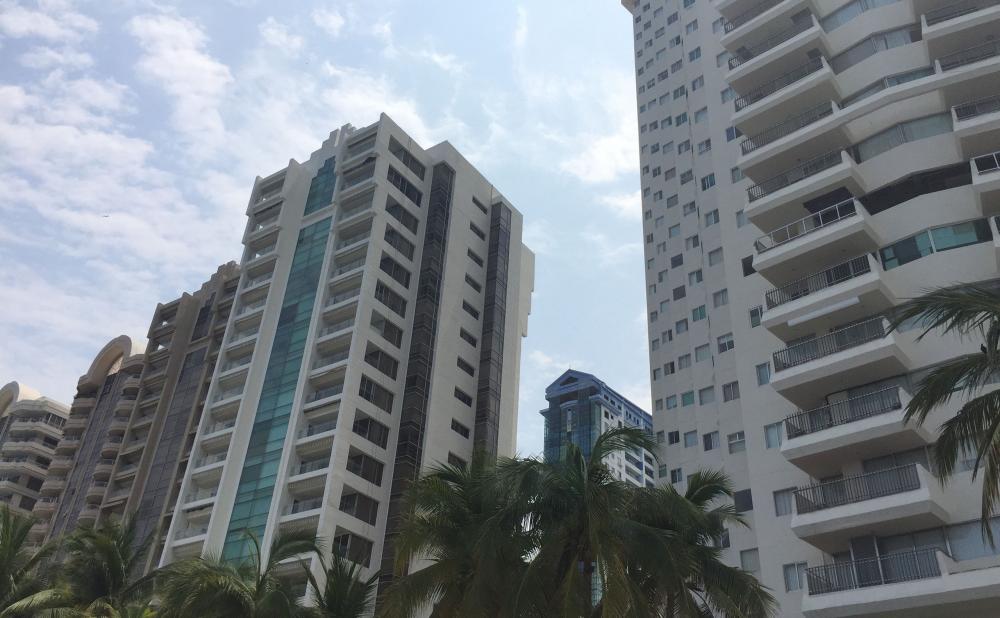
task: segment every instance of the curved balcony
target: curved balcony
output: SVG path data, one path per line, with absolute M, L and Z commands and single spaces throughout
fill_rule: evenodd
M 752 203 L 775 193 L 796 183 L 834 167 L 842 162 L 843 151 L 837 150 L 815 157 L 764 181 L 754 184 L 747 188 L 748 201 Z
M 822 103 L 801 113 L 796 115 L 752 136 L 746 137 L 741 143 L 741 153 L 745 156 L 759 149 L 833 114 L 835 110 L 835 104 L 831 101 Z
M 972 47 L 953 53 L 938 58 L 937 63 L 942 72 L 946 72 L 987 60 L 1000 56 L 1000 41 L 994 41 Z
M 724 26 L 724 32 L 728 34 L 745 25 L 757 17 L 782 3 L 785 0 L 764 0 L 764 1 L 747 10 L 727 21 Z
M 759 86 L 734 100 L 735 111 L 740 112 L 754 104 L 808 76 L 821 70 L 825 65 L 821 58 L 816 58 L 770 81 Z

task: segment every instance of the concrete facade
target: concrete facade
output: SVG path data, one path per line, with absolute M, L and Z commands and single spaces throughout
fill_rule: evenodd
M 521 242 L 521 214 L 446 141 L 425 151 L 384 114 L 377 123 L 359 130 L 348 125 L 334 132 L 308 160 L 256 180 L 248 206 L 241 279 L 200 424 L 165 543 L 161 565 L 187 556 L 217 554 L 237 559 L 247 554 L 242 532 L 249 528 L 261 537 L 264 548 L 280 532 L 304 528 L 325 539 L 328 546 L 372 572 L 392 567 L 392 522 L 407 482 L 434 464 L 469 462 L 474 446 L 499 455 L 513 455 L 521 338 L 525 336 L 533 281 L 533 255 Z M 304 575 L 295 564 L 284 573 L 306 594 Z M 322 579 L 319 560 L 309 566 Z
M 622 0 L 632 19 L 635 47 L 654 428 L 667 436 L 667 475 L 680 483 L 697 468 L 724 468 L 732 477 L 749 529 L 733 529 L 726 560 L 755 572 L 777 595 L 783 616 L 937 615 L 990 616 L 1000 611 L 1000 575 L 995 556 L 970 529 L 979 513 L 978 490 L 968 468 L 945 486 L 930 474 L 928 449 L 939 426 L 962 402 L 955 401 L 921 428 L 903 425 L 901 411 L 928 368 L 975 350 L 975 343 L 933 335 L 917 343 L 918 324 L 888 334 L 885 319 L 895 305 L 929 287 L 997 280 L 1000 200 L 1000 89 L 999 10 L 989 2 L 781 0 Z

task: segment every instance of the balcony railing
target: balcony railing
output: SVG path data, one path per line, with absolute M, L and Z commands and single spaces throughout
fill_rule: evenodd
M 244 367 L 250 364 L 252 356 L 248 356 L 241 358 L 232 360 L 222 365 L 220 369 L 223 373 L 237 368 Z
M 790 346 L 773 354 L 773 358 L 776 372 L 780 371 L 846 350 L 885 337 L 887 333 L 885 318 L 879 316 L 832 332 L 823 336 Z
M 802 128 L 810 125 L 825 117 L 832 115 L 834 110 L 832 102 L 826 102 L 789 119 L 762 132 L 744 139 L 741 143 L 742 154 L 746 155 L 781 138 L 791 134 Z
M 325 469 L 329 467 L 329 459 L 322 459 L 300 463 L 295 474 L 303 474 L 320 470 Z
M 275 244 L 250 254 L 246 261 L 249 262 L 271 255 L 275 253 L 276 248 Z
M 237 316 L 243 315 L 256 310 L 262 307 L 266 304 L 266 299 L 260 301 L 243 305 L 236 313 Z
M 207 526 L 202 526 L 200 527 L 188 527 L 179 529 L 175 536 L 177 540 L 181 540 L 202 535 L 207 533 Z
M 312 424 L 299 431 L 299 437 L 307 437 L 334 430 L 337 424 L 335 420 L 316 424 Z
M 783 0 L 766 0 L 732 19 L 725 24 L 725 32 L 729 33 L 770 9 L 780 4 Z
M 754 243 L 757 254 L 762 254 L 774 248 L 857 214 L 856 203 L 851 199 L 826 208 L 788 224 L 758 238 Z
M 867 255 L 862 255 L 788 284 L 765 292 L 765 298 L 767 309 L 771 309 L 836 285 L 843 282 L 871 272 L 871 262 Z
M 323 499 L 320 497 L 304 500 L 297 500 L 284 509 L 286 514 L 292 514 L 314 510 L 321 508 L 323 504 Z
M 335 277 L 364 266 L 367 259 L 363 256 L 359 258 L 343 264 L 338 264 L 337 268 L 334 271 L 333 276 Z
M 360 288 L 356 288 L 349 290 L 332 295 L 328 300 L 326 304 L 329 306 L 337 304 L 356 297 L 360 295 Z
M 977 100 L 964 103 L 954 107 L 955 118 L 959 121 L 967 120 L 985 114 L 1000 112 L 1000 95 L 994 95 Z
M 234 427 L 236 423 L 235 419 L 230 419 L 232 420 L 221 421 L 208 425 L 205 430 L 205 435 L 207 435 L 225 430 Z
M 219 452 L 221 453 L 216 453 L 205 456 L 196 462 L 195 468 L 203 467 L 226 460 L 227 452 Z
M 813 27 L 814 23 L 811 17 L 807 20 L 803 20 L 780 32 L 767 38 L 760 43 L 748 48 L 741 48 L 728 62 L 729 69 L 734 69 L 748 61 L 774 48 Z
M 209 489 L 204 489 L 187 494 L 186 502 L 192 502 L 215 497 L 218 492 L 218 488 L 213 488 Z
M 353 245 L 369 238 L 371 234 L 369 230 L 362 233 L 349 237 L 340 239 L 335 248 L 338 250 L 348 246 Z
M 942 70 L 946 71 L 994 57 L 1000 55 L 1000 41 L 995 41 L 974 47 L 941 57 L 939 60 Z
M 1000 151 L 991 153 L 973 158 L 973 160 L 977 173 L 980 174 L 995 172 L 1000 170 Z
M 347 359 L 349 355 L 349 350 L 345 350 L 326 356 L 318 357 L 314 362 L 312 367 L 315 369 L 335 364 L 343 361 Z
M 271 272 L 263 275 L 250 279 L 245 280 L 244 289 L 248 289 L 256 286 L 265 282 L 270 281 L 272 277 Z
M 933 578 L 941 576 L 937 554 L 940 550 L 936 548 L 924 548 L 918 550 L 894 553 L 874 558 L 841 562 L 805 569 L 809 595 L 817 595 L 895 583 Z
M 220 392 L 215 396 L 214 401 L 217 402 L 237 396 L 242 394 L 243 390 L 242 386 L 239 387 Z
M 813 158 L 761 183 L 748 187 L 748 201 L 753 202 L 804 179 L 834 167 L 842 162 L 842 151 L 838 150 Z
M 739 112 L 754 103 L 798 81 L 819 70 L 824 66 L 821 58 L 815 58 L 779 77 L 758 87 L 744 95 L 734 99 L 735 111 Z
M 344 330 L 353 326 L 354 322 L 354 318 L 349 318 L 327 326 L 321 329 L 318 334 L 318 337 L 322 337 L 330 334 Z
M 894 387 L 832 403 L 810 410 L 791 415 L 785 419 L 786 435 L 790 439 L 818 432 L 833 427 L 847 424 L 901 409 L 902 405 L 898 387 Z
M 934 25 L 954 18 L 973 13 L 994 6 L 1000 5 L 1000 0 L 962 0 L 943 7 L 926 13 L 925 18 L 928 26 Z
M 848 504 L 857 503 L 877 498 L 917 490 L 920 486 L 919 474 L 916 463 L 904 465 L 797 489 L 794 493 L 797 513 L 804 514 Z
M 322 399 L 339 395 L 343 392 L 343 384 L 339 384 L 333 386 L 321 389 L 314 392 L 307 400 L 309 403 L 321 400 Z

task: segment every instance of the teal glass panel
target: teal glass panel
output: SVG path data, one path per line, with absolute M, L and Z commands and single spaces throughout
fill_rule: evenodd
M 312 180 L 305 205 L 304 214 L 307 215 L 331 204 L 336 183 L 335 164 L 335 156 L 327 159 Z
M 270 354 L 242 472 L 223 550 L 223 558 L 238 561 L 248 557 L 250 549 L 243 533 L 247 530 L 262 537 L 271 503 L 294 397 L 305 349 L 305 337 L 311 318 L 331 223 L 327 218 L 308 226 L 300 231 L 292 261 L 289 277 Z

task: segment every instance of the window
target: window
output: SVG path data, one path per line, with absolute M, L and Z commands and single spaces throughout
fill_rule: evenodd
M 408 288 L 412 274 L 404 267 L 390 256 L 384 253 L 383 254 L 380 261 L 380 269 L 403 287 Z
M 715 177 L 714 172 L 706 176 L 702 177 L 700 181 L 702 190 L 707 190 L 716 185 Z
M 671 262 L 670 264 L 671 268 L 677 268 L 683 265 L 683 254 L 678 254 L 671 257 Z
M 727 141 L 732 141 L 736 139 L 742 135 L 740 131 L 734 127 L 728 127 L 725 132 L 726 137 Z
M 711 358 L 710 350 L 710 346 L 707 344 L 695 347 L 695 361 L 700 362 L 708 360 Z
M 702 436 L 704 452 L 711 451 L 720 448 L 720 439 L 718 431 L 714 431 Z
M 387 243 L 398 251 L 408 259 L 412 260 L 416 246 L 408 240 L 399 232 L 387 224 L 384 237 Z
M 697 432 L 695 431 L 684 432 L 684 444 L 685 448 L 690 447 L 696 446 L 697 442 Z
M 733 382 L 727 383 L 722 385 L 723 397 L 724 402 L 735 400 L 740 398 L 740 393 L 738 380 Z
M 685 25 L 685 34 L 690 34 L 698 30 L 698 24 L 697 20 L 693 20 Z
M 880 255 L 884 268 L 888 270 L 908 263 L 932 253 L 989 241 L 992 237 L 987 220 L 979 219 L 962 223 L 934 228 L 880 249 Z
M 728 289 L 723 289 L 713 293 L 713 307 L 716 308 L 724 306 L 728 304 Z
M 731 175 L 731 182 L 735 183 L 743 179 L 744 175 L 740 167 L 736 166 L 737 167 L 732 167 L 730 171 Z M 738 212 L 742 213 L 742 210 Z
M 695 202 L 687 202 L 682 208 L 684 216 L 695 213 L 697 209 Z
M 733 100 L 736 96 L 734 89 L 730 87 L 728 87 L 721 91 L 720 94 L 721 102 L 724 103 Z
M 794 494 L 795 488 L 787 488 L 773 492 L 773 498 L 775 511 L 775 515 L 779 517 L 792 514 L 794 502 Z
M 800 590 L 804 588 L 806 566 L 806 562 L 797 562 L 783 565 L 784 580 L 786 592 L 790 592 Z
M 781 446 L 783 438 L 783 426 L 784 422 L 778 422 L 769 424 L 764 426 L 765 444 L 766 448 L 769 449 L 779 448 Z
M 451 452 L 449 452 L 447 456 L 447 461 L 449 465 L 459 468 L 465 468 L 467 464 L 465 460 Z
M 708 256 L 708 261 L 710 266 L 717 265 L 723 261 L 723 251 L 721 247 L 716 249 L 709 251 Z
M 691 182 L 693 179 L 693 172 L 691 169 L 681 173 L 680 182 L 682 185 Z
M 679 16 L 677 12 L 675 12 L 668 15 L 667 20 L 667 24 L 669 25 L 674 23 L 678 20 Z
M 664 432 L 663 431 L 660 431 L 656 432 L 656 439 L 657 443 L 661 444 L 665 442 L 666 441 L 666 437 Z
M 694 391 L 688 391 L 681 394 L 681 403 L 682 407 L 694 405 L 695 399 Z
M 698 390 L 699 405 L 707 405 L 715 402 L 715 394 L 713 386 L 709 386 Z
M 730 454 L 746 451 L 745 433 L 742 430 L 728 435 L 728 450 Z
M 702 282 L 703 278 L 701 269 L 690 272 L 688 275 L 688 285 L 692 286 Z
M 684 140 L 677 145 L 677 153 L 682 154 L 688 151 L 690 151 L 691 147 L 689 140 Z
M 741 228 L 746 225 L 747 225 L 748 221 L 743 209 L 736 211 L 736 217 L 737 227 Z
M 695 111 L 694 118 L 694 122 L 699 123 L 704 122 L 708 117 L 708 111 L 707 106 Z M 701 76 L 694 81 L 699 83 L 699 87 L 703 86 L 704 82 Z M 710 140 L 708 140 L 710 150 Z
M 401 317 L 405 317 L 406 307 L 407 303 L 404 298 L 392 290 L 380 280 L 377 282 L 374 296 L 376 299 Z
M 675 484 L 682 482 L 683 478 L 682 468 L 676 468 L 670 470 L 670 483 Z
M 700 305 L 692 310 L 692 321 L 695 322 L 705 319 L 707 314 L 706 309 L 704 305 Z
M 387 180 L 412 202 L 419 207 L 422 199 L 422 193 L 399 172 L 395 168 L 390 165 L 387 174 Z
M 696 248 L 700 246 L 700 240 L 698 235 L 694 235 L 685 239 L 685 249 L 689 250 Z
M 460 329 L 460 337 L 468 343 L 474 347 L 477 345 L 477 340 L 474 336 L 464 329 Z
M 679 236 L 681 232 L 679 223 L 668 228 L 668 238 L 671 238 Z
M 392 379 L 396 379 L 399 364 L 397 360 L 373 344 L 368 343 L 364 359 L 366 363 L 375 368 Z
M 377 332 L 387 341 L 399 348 L 401 345 L 403 334 L 403 330 L 376 311 L 373 311 L 370 324 L 373 330 Z
M 680 440 L 680 436 L 679 431 L 670 431 L 667 435 L 667 443 L 672 445 L 673 444 L 677 444 Z
M 470 249 L 467 249 L 467 254 L 470 259 L 479 266 L 482 267 L 484 264 L 483 258 Z
M 386 212 L 392 216 L 411 232 L 416 233 L 418 226 L 418 219 L 407 210 L 400 203 L 390 196 L 387 199 Z
M 748 511 L 753 510 L 753 504 L 751 490 L 749 489 L 734 491 L 734 508 L 737 513 L 747 512 Z
M 757 305 L 759 306 L 751 307 L 748 312 L 750 324 L 752 328 L 759 326 L 761 324 L 762 314 L 763 309 L 761 305 Z
M 463 310 L 475 319 L 478 319 L 481 313 L 476 309 L 468 302 L 463 300 L 462 306 Z
M 757 381 L 758 385 L 764 385 L 770 383 L 770 377 L 771 373 L 770 368 L 770 363 L 769 362 L 765 363 L 756 365 L 756 371 Z
M 677 407 L 677 399 L 676 395 L 669 395 L 665 400 L 667 410 L 668 409 L 673 409 Z
M 699 155 L 707 153 L 711 150 L 711 141 L 712 140 L 708 139 L 698 143 L 698 153 Z
M 697 60 L 701 57 L 701 52 L 700 47 L 696 47 L 688 53 L 688 58 L 689 62 L 693 62 Z
M 675 322 L 675 331 L 679 334 L 688 331 L 688 323 L 687 319 L 683 319 Z
M 686 291 L 684 286 L 680 286 L 673 289 L 672 294 L 673 300 L 678 300 L 682 299 L 686 297 Z
M 758 572 L 760 568 L 759 557 L 759 552 L 758 548 L 752 548 L 740 551 L 740 565 L 742 570 L 752 573 Z
M 831 58 L 829 62 L 832 69 L 835 73 L 839 73 L 880 52 L 921 40 L 920 26 L 906 26 L 899 29 L 879 33 L 865 39 L 843 52 Z
M 377 407 L 386 412 L 391 414 L 394 397 L 393 393 L 376 383 L 366 376 L 362 375 L 359 387 L 359 396 L 372 403 Z
M 486 238 L 485 232 L 473 223 L 470 222 L 470 229 L 476 236 L 482 240 L 485 240 Z
M 674 361 L 669 361 L 663 365 L 663 375 L 665 376 L 674 374 L 676 372 L 675 365 Z
M 470 438 L 470 432 L 469 428 L 464 425 L 456 420 L 452 418 L 451 425 L 451 429 L 457 433 L 465 438 Z
M 704 215 L 705 222 L 705 226 L 708 227 L 719 223 L 720 219 L 718 209 L 713 209 L 715 210 L 710 211 Z
M 692 363 L 691 356 L 690 354 L 684 354 L 679 356 L 677 361 L 679 369 L 685 369 L 690 367 Z
M 456 387 L 454 390 L 454 394 L 455 398 L 467 405 L 471 407 L 473 401 L 472 397 L 460 389 Z
M 741 264 L 743 275 L 744 277 L 749 276 L 755 273 L 756 271 L 753 266 L 753 254 L 745 257 L 741 259 Z
M 457 357 L 457 366 L 463 371 L 469 375 L 474 377 L 475 370 L 474 366 L 460 357 Z
M 727 333 L 717 338 L 718 353 L 722 354 L 729 351 L 734 349 L 734 342 L 733 338 L 732 333 Z
M 465 274 L 465 282 L 477 292 L 480 292 L 482 289 L 482 285 L 468 274 Z
M 687 123 L 688 117 L 686 112 L 680 114 L 676 116 L 674 122 L 675 126 L 679 126 Z

